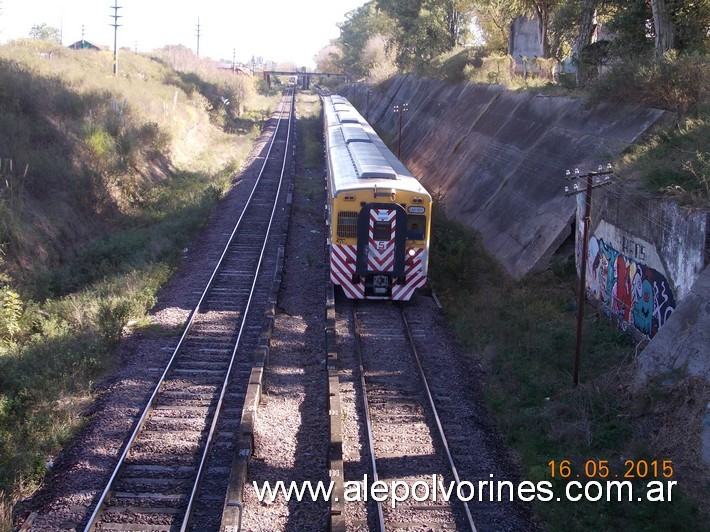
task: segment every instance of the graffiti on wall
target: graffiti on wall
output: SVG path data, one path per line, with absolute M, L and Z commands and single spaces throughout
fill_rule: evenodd
M 587 277 L 588 296 L 599 303 L 608 315 L 620 321 L 623 326 L 631 325 L 649 338 L 653 337 L 675 309 L 675 299 L 670 285 L 664 275 L 652 268 L 625 256 L 603 240 L 594 237 L 590 238 Z

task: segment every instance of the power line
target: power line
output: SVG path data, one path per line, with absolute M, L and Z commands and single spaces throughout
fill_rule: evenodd
M 573 381 L 576 387 L 578 383 L 579 368 L 581 355 L 581 344 L 584 306 L 586 298 L 586 272 L 588 259 L 589 237 L 591 222 L 592 189 L 611 183 L 610 175 L 613 171 L 610 162 L 605 171 L 600 164 L 597 171 L 581 175 L 578 169 L 575 169 L 574 175 L 567 169 L 566 178 L 575 182 L 565 186 L 565 195 L 585 193 L 585 210 L 583 220 L 583 244 L 578 305 L 578 313 Z M 581 187 L 579 182 L 583 178 L 586 186 Z
M 408 111 L 408 102 L 401 105 L 397 105 L 393 107 L 394 112 L 399 114 L 399 126 L 398 149 L 398 153 L 397 155 L 398 159 L 401 159 L 402 129 L 402 118 L 404 112 Z
M 196 31 L 197 43 L 196 54 L 199 58 L 200 54 L 200 47 L 201 29 L 200 20 L 199 16 L 197 20 Z
M 114 28 L 114 61 L 113 72 L 114 76 L 117 76 L 118 70 L 118 58 L 117 35 L 117 30 L 120 25 L 117 20 L 123 16 L 118 15 L 118 10 L 123 8 L 117 5 L 117 0 L 114 0 L 114 6 L 110 6 L 112 10 L 113 8 L 114 14 L 110 17 L 114 19 L 114 23 L 109 25 Z

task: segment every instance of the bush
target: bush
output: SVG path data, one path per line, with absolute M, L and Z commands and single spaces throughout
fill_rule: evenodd
M 516 81 L 514 74 L 514 61 L 511 56 L 503 55 L 493 55 L 482 58 L 481 66 L 471 65 L 467 65 L 464 70 L 465 77 L 472 82 L 511 85 Z
M 131 307 L 130 302 L 122 298 L 101 300 L 97 317 L 99 330 L 103 338 L 107 345 L 112 346 L 117 345 L 121 337 L 121 333 L 129 318 Z
M 480 48 L 458 48 L 450 52 L 437 57 L 432 63 L 433 73 L 437 73 L 442 78 L 451 83 L 457 83 L 466 80 L 473 70 L 480 69 L 483 65 L 485 51 Z
M 671 51 L 659 60 L 650 55 L 633 60 L 615 64 L 609 70 L 591 89 L 591 96 L 593 101 L 608 99 L 619 102 L 663 109 L 685 113 L 698 113 L 710 98 L 710 59 L 707 55 L 695 54 L 679 55 Z

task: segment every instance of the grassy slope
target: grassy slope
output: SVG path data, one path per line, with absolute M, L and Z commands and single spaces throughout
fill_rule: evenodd
M 157 290 L 167 279 L 181 250 L 206 221 L 212 206 L 227 189 L 275 100 L 257 95 L 254 82 L 220 74 L 199 62 L 197 72 L 178 71 L 147 57 L 121 52 L 119 77 L 112 76 L 112 53 L 70 50 L 46 43 L 24 42 L 0 47 L 0 247 L 3 259 L 0 274 L 0 530 L 10 525 L 10 502 L 32 490 L 43 475 L 47 460 L 83 421 L 80 409 L 92 399 L 92 383 L 111 367 L 113 348 L 128 320 L 140 321 L 155 301 Z M 232 107 L 222 105 L 222 94 L 231 99 Z M 51 60 L 39 54 L 52 50 Z

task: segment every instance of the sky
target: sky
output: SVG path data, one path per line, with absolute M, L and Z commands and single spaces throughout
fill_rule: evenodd
M 338 23 L 344 21 L 346 13 L 364 4 L 365 0 L 118 0 L 118 25 L 118 46 L 145 52 L 168 45 L 182 44 L 196 51 L 199 18 L 200 56 L 231 61 L 235 53 L 237 62 L 247 62 L 254 56 L 278 62 L 291 62 L 298 66 L 315 67 L 314 56 L 333 39 L 339 36 Z M 97 44 L 113 48 L 114 0 L 0 0 L 0 44 L 19 38 L 27 38 L 33 25 L 45 23 L 61 30 L 63 44 L 68 45 L 82 39 L 82 25 L 85 39 Z

